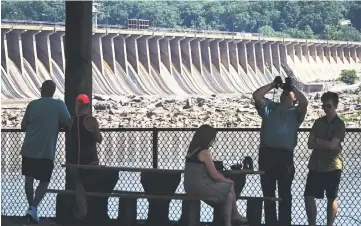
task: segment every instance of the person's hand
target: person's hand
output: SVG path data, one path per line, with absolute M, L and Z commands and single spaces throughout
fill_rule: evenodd
M 233 184 L 234 184 L 234 181 L 228 178 L 225 178 L 225 182 L 227 182 Z

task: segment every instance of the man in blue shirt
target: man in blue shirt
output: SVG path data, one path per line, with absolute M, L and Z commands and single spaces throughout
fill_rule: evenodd
M 54 81 L 48 80 L 42 84 L 41 91 L 41 98 L 30 102 L 26 109 L 21 125 L 22 130 L 26 131 L 25 138 L 21 149 L 22 161 L 22 173 L 25 177 L 25 191 L 29 205 L 29 207 L 26 213 L 30 221 L 34 221 L 39 222 L 39 218 L 37 214 L 37 207 L 43 198 L 49 184 L 54 165 L 54 158 L 56 149 L 56 145 L 59 131 L 62 127 L 68 127 L 70 122 L 70 116 L 67 107 L 63 101 L 53 98 L 56 87 Z M 35 198 L 33 186 L 34 179 L 41 181 L 35 192 Z
M 282 80 L 278 75 L 273 82 L 260 88 L 253 93 L 253 97 L 258 113 L 262 118 L 262 124 L 260 136 L 259 163 L 259 169 L 265 172 L 261 177 L 261 185 L 264 197 L 275 197 L 276 183 L 278 181 L 278 188 L 279 196 L 282 200 L 279 205 L 279 224 L 277 219 L 275 202 L 265 202 L 265 225 L 274 226 L 278 225 L 287 226 L 291 225 L 291 216 L 292 202 L 291 187 L 294 176 L 293 152 L 297 142 L 297 135 L 299 127 L 303 121 L 307 110 L 308 102 L 306 98 L 293 84 L 293 80 L 289 76 L 286 83 L 282 84 Z M 271 89 L 281 87 L 283 91 L 280 98 L 280 104 L 264 97 Z M 298 105 L 294 104 L 297 99 Z

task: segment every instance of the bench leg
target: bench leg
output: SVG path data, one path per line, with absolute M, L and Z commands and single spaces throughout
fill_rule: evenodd
M 119 201 L 118 217 L 117 219 L 120 223 L 123 226 L 134 226 L 136 222 L 137 214 L 137 199 L 126 199 L 120 198 Z
M 199 226 L 200 224 L 200 201 L 195 201 L 183 200 L 182 203 L 182 214 L 179 223 L 179 225 L 184 226 Z
M 261 226 L 262 212 L 263 201 L 261 200 L 248 200 L 247 203 L 247 218 L 249 222 L 249 226 Z
M 199 226 L 200 222 L 200 201 L 190 201 L 189 204 L 188 211 L 187 216 L 188 214 L 187 225 L 190 226 Z

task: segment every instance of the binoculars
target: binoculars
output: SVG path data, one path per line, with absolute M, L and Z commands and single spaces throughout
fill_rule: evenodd
M 288 91 L 289 92 L 293 90 L 294 86 L 292 83 L 292 79 L 290 77 L 286 77 L 285 80 L 285 82 L 283 82 L 282 78 L 279 76 L 278 76 L 274 79 L 274 83 L 277 90 L 278 89 L 280 88 L 284 90 L 284 91 Z

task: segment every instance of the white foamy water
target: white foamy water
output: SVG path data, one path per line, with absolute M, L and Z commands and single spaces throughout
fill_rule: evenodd
M 239 64 L 238 72 L 231 64 L 228 69 L 221 63 L 219 72 L 211 63 L 212 73 L 203 64 L 202 73 L 192 64 L 192 72 L 182 63 L 180 73 L 173 64 L 172 67 L 172 74 L 161 61 L 160 64 L 160 72 L 151 63 L 149 72 L 139 61 L 138 64 L 139 73 L 138 74 L 128 61 L 127 66 L 127 72 L 122 68 L 118 62 L 115 62 L 115 71 L 112 70 L 106 61 L 103 61 L 103 69 L 102 71 L 92 62 L 93 80 L 93 93 L 104 95 L 182 95 L 201 94 L 205 95 L 216 94 L 220 94 L 249 93 L 261 86 L 271 82 L 275 76 L 280 75 L 284 78 L 284 71 L 278 72 L 274 66 L 272 66 L 273 72 L 271 73 L 266 66 L 264 75 L 257 67 L 255 71 L 249 66 L 246 74 Z M 51 79 L 56 83 L 57 89 L 55 97 L 63 97 L 65 88 L 64 86 L 65 78 L 64 73 L 53 59 L 51 59 L 52 74 L 50 74 L 40 60 L 36 59 L 37 69 L 32 68 L 28 61 L 24 57 L 23 62 L 24 69 L 22 74 L 12 60 L 8 59 L 8 71 L 1 69 L 2 83 L 2 97 L 12 99 L 34 98 L 39 96 L 39 88 L 44 80 Z M 337 64 L 333 58 L 326 62 L 315 61 L 311 56 L 308 61 L 302 55 L 301 59 L 295 56 L 294 61 L 288 56 L 287 60 L 288 64 L 293 70 L 298 80 L 305 83 L 322 80 L 328 80 L 337 79 L 342 69 L 361 69 L 360 64 L 353 61 L 344 63 L 339 60 Z

